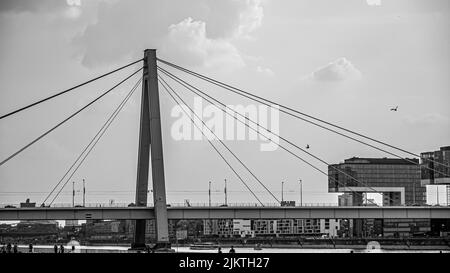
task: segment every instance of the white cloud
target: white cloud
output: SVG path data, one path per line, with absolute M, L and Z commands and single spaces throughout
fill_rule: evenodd
M 370 6 L 381 6 L 381 0 L 366 0 L 366 3 Z
M 219 0 L 215 1 L 203 0 L 128 0 L 113 2 L 103 2 L 100 6 L 97 20 L 86 28 L 84 32 L 79 34 L 75 40 L 79 50 L 83 64 L 89 67 L 116 62 L 131 56 L 138 57 L 144 48 L 156 48 L 168 58 L 182 65 L 192 64 L 210 67 L 228 65 L 232 67 L 242 67 L 245 63 L 234 43 L 240 39 L 248 38 L 253 31 L 262 25 L 263 13 L 263 8 L 260 0 Z M 178 9 L 173 9 L 174 5 Z
M 240 15 L 240 24 L 238 28 L 237 34 L 240 36 L 248 37 L 250 33 L 261 26 L 264 15 L 260 0 L 246 0 L 246 3 Z
M 201 21 L 195 21 L 189 17 L 180 22 L 169 27 L 169 32 L 163 44 L 162 52 L 174 59 L 183 59 L 190 65 L 210 67 L 219 67 L 223 66 L 236 68 L 244 66 L 244 62 L 235 46 L 229 41 L 225 39 L 211 39 L 206 36 L 206 23 Z
M 258 65 L 256 69 L 258 73 L 261 73 L 267 76 L 271 76 L 270 77 L 274 76 L 274 72 L 269 68 L 259 66 Z
M 67 4 L 70 6 L 81 6 L 81 0 L 66 0 Z
M 342 57 L 318 69 L 305 78 L 321 82 L 336 82 L 359 79 L 362 75 L 360 71 L 349 61 L 346 58 Z

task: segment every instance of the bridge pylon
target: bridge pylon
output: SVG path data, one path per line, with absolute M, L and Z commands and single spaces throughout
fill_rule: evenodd
M 144 63 L 142 85 L 142 91 L 139 140 L 136 193 L 136 206 L 147 206 L 149 162 L 151 152 L 151 162 L 154 210 L 155 214 L 157 247 L 170 247 L 168 229 L 168 222 L 166 196 L 163 155 L 161 127 L 160 112 L 159 95 L 157 73 L 156 49 L 146 49 L 144 53 Z M 136 220 L 134 238 L 132 248 L 145 248 L 145 242 L 146 220 Z

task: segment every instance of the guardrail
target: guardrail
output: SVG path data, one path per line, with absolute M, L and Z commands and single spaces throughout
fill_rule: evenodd
M 260 203 L 229 203 L 226 205 L 222 203 L 170 203 L 167 207 L 263 207 Z M 85 207 L 95 208 L 99 208 L 103 207 L 107 208 L 128 207 L 135 206 L 131 203 L 86 203 Z M 301 204 L 296 204 L 295 207 L 338 207 L 339 205 L 335 203 L 305 203 Z M 69 208 L 73 207 L 71 203 L 57 203 L 50 206 L 53 208 Z M 0 208 L 20 208 L 20 204 L 0 204 Z M 280 203 L 264 203 L 264 207 L 277 207 L 281 207 Z M 434 206 L 447 207 L 447 205 L 420 205 L 423 206 L 428 206 L 432 207 Z M 153 207 L 153 203 L 149 203 L 146 207 Z M 75 207 L 82 207 L 84 206 L 76 204 Z M 364 206 L 375 206 L 371 204 L 369 205 L 361 205 Z M 401 206 L 395 206 L 398 207 L 403 207 Z

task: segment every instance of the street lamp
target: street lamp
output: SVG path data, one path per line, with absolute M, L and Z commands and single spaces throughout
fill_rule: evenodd
M 300 191 L 300 206 L 302 206 L 302 179 L 299 179 Z
M 209 181 L 209 207 L 211 207 L 211 181 Z
M 284 202 L 284 181 L 282 181 L 281 196 L 282 202 Z
M 72 207 L 76 206 L 74 205 L 75 195 L 75 181 L 73 181 L 73 185 L 72 198 Z
M 227 181 L 228 180 L 224 179 L 225 185 L 224 190 L 225 202 L 225 206 L 227 206 Z
M 83 207 L 85 207 L 85 196 L 86 192 L 85 187 L 85 179 L 83 179 Z

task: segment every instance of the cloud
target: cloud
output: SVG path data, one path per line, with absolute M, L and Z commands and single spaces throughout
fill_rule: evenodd
M 248 37 L 250 34 L 252 32 L 261 26 L 264 15 L 260 0 L 249 0 L 245 1 L 240 1 L 241 4 L 245 3 L 244 7 L 240 15 L 240 23 L 238 28 L 237 35 L 242 36 Z
M 230 66 L 239 67 L 245 64 L 234 43 L 238 40 L 247 37 L 260 26 L 263 18 L 263 9 L 260 0 L 219 0 L 215 1 L 203 0 L 128 0 L 114 2 L 100 3 L 98 17 L 95 23 L 91 24 L 81 33 L 74 40 L 83 64 L 88 67 L 106 64 L 141 55 L 144 48 L 157 48 L 162 56 L 182 64 L 206 66 Z
M 274 72 L 269 68 L 261 67 L 262 66 L 257 66 L 256 71 L 259 73 L 261 73 L 267 76 L 271 76 L 270 77 L 274 76 Z
M 201 21 L 195 21 L 190 17 L 177 24 L 174 24 L 169 27 L 169 32 L 163 43 L 163 48 L 162 53 L 174 59 L 183 59 L 189 65 L 197 66 L 214 67 L 224 65 L 224 66 L 239 67 L 244 66 L 244 62 L 237 50 L 228 40 L 222 39 L 211 39 L 206 36 L 206 23 Z
M 381 0 L 366 0 L 366 3 L 370 6 L 381 6 Z
M 359 79 L 361 76 L 361 72 L 349 61 L 346 58 L 342 57 L 318 69 L 305 78 L 320 82 L 337 82 L 351 80 Z
M 407 117 L 403 118 L 404 122 L 410 125 L 417 126 L 426 126 L 438 124 L 448 124 L 449 120 L 449 118 L 438 113 L 430 113 L 417 117 Z

